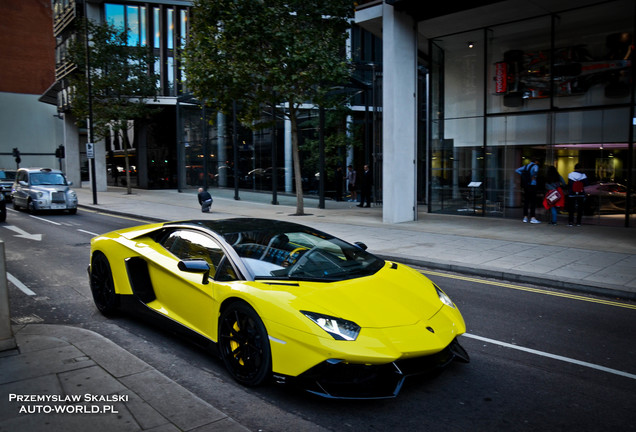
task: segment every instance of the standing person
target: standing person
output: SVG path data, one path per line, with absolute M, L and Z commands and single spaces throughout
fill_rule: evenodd
M 371 172 L 369 168 L 369 165 L 365 164 L 361 179 L 361 198 L 360 203 L 357 207 L 370 207 L 371 199 L 371 192 L 373 181 Z M 367 204 L 365 205 L 365 200 Z
M 553 226 L 557 224 L 557 219 L 558 209 L 564 207 L 565 201 L 565 196 L 563 189 L 565 186 L 565 181 L 554 166 L 549 166 L 547 170 L 545 187 L 546 193 L 543 203 L 544 207 L 551 213 L 550 222 Z
M 536 206 L 537 178 L 539 170 L 539 163 L 538 158 L 533 158 L 530 162 L 524 166 L 518 168 L 515 172 L 521 175 L 521 181 L 524 192 L 523 215 L 523 222 L 525 223 L 529 222 L 535 224 L 541 223 L 535 218 Z M 530 215 L 530 221 L 528 218 Z
M 213 201 L 211 194 L 207 191 L 202 188 L 198 188 L 198 201 L 201 206 L 202 210 L 202 212 L 209 212 Z
M 585 199 L 585 194 L 584 187 L 589 183 L 586 175 L 583 171 L 581 164 L 577 163 L 575 166 L 574 171 L 568 174 L 568 225 L 573 227 L 574 218 L 574 214 L 576 211 L 576 225 L 579 226 L 581 225 L 583 211 Z
M 346 178 L 347 184 L 347 189 L 349 192 L 351 197 L 350 201 L 357 202 L 356 180 L 357 182 L 356 176 L 356 172 L 353 168 L 352 165 L 348 165 L 347 170 Z

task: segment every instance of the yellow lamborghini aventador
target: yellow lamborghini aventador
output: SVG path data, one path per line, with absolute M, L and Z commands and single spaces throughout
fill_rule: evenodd
M 396 396 L 406 376 L 445 366 L 454 359 L 468 362 L 468 355 L 456 340 L 465 330 L 465 323 L 456 306 L 443 291 L 420 273 L 402 264 L 383 260 L 367 252 L 363 243 L 351 244 L 327 234 L 299 224 L 263 219 L 238 218 L 226 220 L 186 221 L 145 225 L 103 234 L 92 239 L 89 272 L 90 284 L 96 307 L 107 316 L 128 305 L 138 306 L 168 320 L 214 344 L 231 376 L 242 385 L 256 386 L 270 379 L 280 382 L 292 382 L 319 396 L 340 398 L 379 398 Z

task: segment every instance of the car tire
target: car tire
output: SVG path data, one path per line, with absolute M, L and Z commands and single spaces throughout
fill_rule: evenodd
M 77 208 L 73 208 L 75 209 L 69 209 L 68 212 L 69 215 L 75 215 L 77 212 Z
M 37 213 L 36 212 L 35 206 L 32 200 L 30 198 L 27 203 L 27 209 L 28 213 L 33 214 Z
M 262 384 L 271 374 L 271 353 L 267 331 L 262 321 L 254 309 L 244 302 L 235 302 L 226 308 L 221 314 L 219 322 L 219 331 L 218 346 L 221 357 L 228 371 L 236 381 L 245 386 L 256 386 Z
M 95 252 L 92 259 L 90 277 L 90 286 L 95 305 L 100 312 L 106 316 L 115 314 L 119 308 L 120 300 L 114 289 L 114 282 L 110 265 L 106 256 L 100 252 Z

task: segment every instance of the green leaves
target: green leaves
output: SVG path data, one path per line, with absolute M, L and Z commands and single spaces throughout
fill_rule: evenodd
M 93 128 L 96 139 L 102 138 L 108 134 L 113 123 L 123 126 L 128 125 L 128 121 L 145 117 L 155 109 L 146 104 L 147 99 L 156 99 L 158 78 L 154 71 L 155 58 L 149 48 L 141 46 L 128 46 L 127 41 L 127 31 L 118 29 L 106 23 L 100 25 L 90 22 L 84 22 L 76 40 L 70 47 L 69 51 L 72 61 L 77 65 L 77 70 L 69 79 L 74 91 L 72 102 L 72 112 L 81 123 L 89 116 L 89 76 L 90 78 L 90 93 L 92 99 Z M 87 33 L 90 41 L 87 54 L 86 37 Z
M 342 55 L 347 37 L 348 19 L 353 15 L 352 3 L 345 0 L 307 1 L 291 0 L 195 0 L 191 22 L 191 38 L 185 53 L 187 74 L 190 86 L 197 97 L 203 100 L 214 101 L 214 105 L 222 111 L 229 111 L 234 100 L 240 101 L 243 108 L 242 116 L 248 121 L 259 112 L 262 105 L 271 103 L 273 92 L 281 101 L 301 103 L 311 101 L 320 93 L 321 88 L 345 82 L 349 72 Z

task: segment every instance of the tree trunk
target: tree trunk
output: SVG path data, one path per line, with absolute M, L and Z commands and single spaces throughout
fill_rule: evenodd
M 300 216 L 304 215 L 304 205 L 302 185 L 302 176 L 299 152 L 297 119 L 296 112 L 292 103 L 290 103 L 290 111 L 289 115 L 291 124 L 292 152 L 293 165 L 296 191 L 297 204 L 296 215 Z
M 126 183 L 127 187 L 127 194 L 132 194 L 130 171 L 129 155 L 128 151 L 129 145 L 127 130 L 123 128 L 119 130 L 122 138 L 122 143 L 124 148 L 125 162 Z

